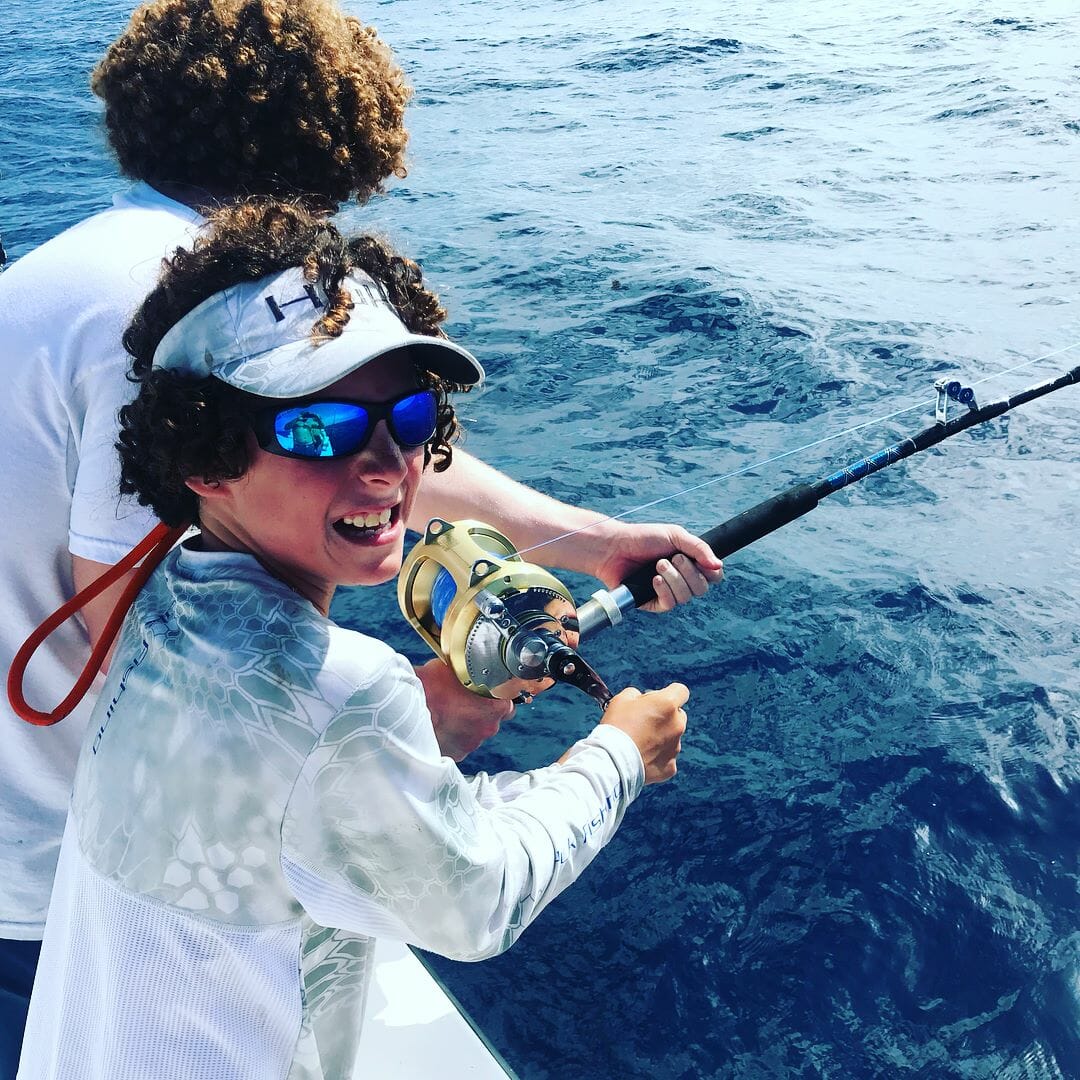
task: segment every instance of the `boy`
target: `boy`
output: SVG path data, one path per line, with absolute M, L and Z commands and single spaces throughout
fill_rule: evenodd
M 328 214 L 348 199 L 365 203 L 391 175 L 406 175 L 405 109 L 411 93 L 401 69 L 375 32 L 329 0 L 155 0 L 140 6 L 93 73 L 92 88 L 104 104 L 109 144 L 123 173 L 135 182 L 113 205 L 19 259 L 0 276 L 0 323 L 7 411 L 30 420 L 0 430 L 0 449 L 7 463 L 0 476 L 0 503 L 18 509 L 32 546 L 12 539 L 0 557 L 0 577 L 10 598 L 0 636 L 0 667 L 6 669 L 27 634 L 74 593 L 92 582 L 151 529 L 153 516 L 116 499 L 114 470 L 117 409 L 131 397 L 119 334 L 152 283 L 161 257 L 193 236 L 204 209 L 255 194 L 295 199 Z M 94 695 L 62 724 L 48 730 L 27 728 L 4 704 L 5 753 L 0 758 L 0 1080 L 12 1076 L 76 760 Z M 663 610 L 704 591 L 720 570 L 705 544 L 678 527 L 609 523 L 542 549 L 544 562 L 592 574 L 611 587 L 639 564 L 678 551 L 688 553 L 662 562 L 658 605 Z M 526 546 L 603 519 L 535 493 L 463 453 L 450 472 L 429 479 L 415 509 L 419 528 L 430 517 L 482 517 Z M 64 696 L 102 630 L 121 583 L 51 637 L 26 673 L 30 703 L 47 709 Z M 467 753 L 507 715 L 510 705 L 473 699 L 460 705 L 454 757 Z M 433 660 L 425 677 L 441 677 Z
M 19 1072 L 20 1080 L 124 1080 L 157 1076 L 309 1080 L 353 1075 L 373 938 L 388 935 L 462 960 L 501 953 L 608 841 L 642 786 L 674 776 L 688 693 L 678 684 L 644 695 L 630 689 L 617 696 L 596 728 L 547 769 L 466 779 L 439 749 L 423 691 L 408 662 L 378 640 L 378 626 L 364 634 L 336 627 L 327 617 L 335 586 L 383 583 L 400 568 L 405 525 L 423 485 L 426 466 L 447 467 L 456 424 L 448 392 L 476 383 L 483 374 L 473 356 L 440 335 L 443 311 L 412 265 L 369 237 L 345 240 L 330 226 L 296 207 L 245 205 L 214 215 L 214 231 L 190 253 L 178 253 L 124 336 L 141 390 L 121 416 L 122 485 L 170 526 L 196 521 L 200 535 L 171 552 L 141 591 L 128 615 L 81 754 Z M 289 424 L 308 412 L 327 429 L 330 452 L 294 441 Z

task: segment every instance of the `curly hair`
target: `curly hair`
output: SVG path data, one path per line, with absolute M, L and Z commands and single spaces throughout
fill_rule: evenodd
M 404 151 L 408 136 L 402 120 L 411 91 L 391 52 L 372 28 L 341 12 L 332 0 L 150 0 L 135 11 L 125 32 L 111 45 L 91 76 L 92 90 L 105 102 L 109 140 L 123 173 L 156 186 L 178 184 L 207 192 L 208 199 L 263 195 L 316 199 L 338 205 L 353 197 L 364 203 L 390 175 L 405 176 Z
M 348 322 L 353 300 L 341 284 L 348 271 L 362 270 L 380 285 L 409 332 L 441 337 L 446 313 L 435 294 L 425 287 L 418 264 L 395 253 L 385 242 L 368 234 L 345 238 L 331 223 L 299 206 L 263 199 L 244 202 L 212 212 L 206 228 L 191 250 L 179 249 L 164 264 L 159 283 L 142 304 L 124 334 L 123 342 L 133 361 L 129 378 L 140 385 L 137 399 L 120 410 L 121 493 L 133 495 L 169 526 L 198 521 L 198 498 L 184 483 L 193 476 L 212 482 L 240 478 L 250 465 L 249 438 L 252 409 L 267 402 L 212 377 L 196 379 L 152 366 L 154 353 L 163 336 L 179 319 L 217 291 L 294 267 L 301 267 L 308 281 L 321 283 L 331 304 L 312 328 L 313 341 L 337 337 Z M 418 368 L 419 383 L 437 391 L 437 431 L 425 448 L 424 467 L 434 460 L 434 471 L 443 472 L 452 462 L 451 444 L 460 433 L 449 393 L 468 389 Z

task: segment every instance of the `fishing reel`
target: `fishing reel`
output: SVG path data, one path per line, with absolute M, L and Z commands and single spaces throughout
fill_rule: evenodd
M 522 560 L 509 540 L 495 529 L 475 521 L 448 522 L 436 517 L 429 522 L 423 537 L 405 559 L 398 580 L 398 601 L 404 616 L 435 653 L 450 666 L 463 686 L 480 696 L 526 702 L 558 681 L 577 687 L 605 708 L 612 695 L 600 677 L 578 654 L 579 624 L 575 602 L 565 586 L 546 570 Z

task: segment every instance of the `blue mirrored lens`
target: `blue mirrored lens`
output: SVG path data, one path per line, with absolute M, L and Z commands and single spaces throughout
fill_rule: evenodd
M 311 403 L 310 405 L 280 411 L 275 418 L 275 437 L 281 448 L 298 456 L 314 458 L 329 458 L 355 452 L 366 440 L 370 422 L 368 413 L 364 406 L 341 402 Z
M 408 446 L 418 446 L 426 442 L 434 435 L 436 428 L 437 411 L 436 396 L 433 391 L 425 390 L 401 399 L 394 406 L 391 415 L 391 432 L 400 444 Z

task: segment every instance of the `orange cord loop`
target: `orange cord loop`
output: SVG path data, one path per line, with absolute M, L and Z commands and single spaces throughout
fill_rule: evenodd
M 10 667 L 7 682 L 8 699 L 16 714 L 29 723 L 39 726 L 51 726 L 67 716 L 84 697 L 106 658 L 125 616 L 135 597 L 157 565 L 187 531 L 187 524 L 175 527 L 159 524 L 122 559 L 46 619 L 21 646 Z M 72 690 L 51 712 L 42 712 L 34 709 L 26 702 L 23 690 L 24 672 L 37 649 L 52 632 L 88 602 L 112 585 L 138 564 L 142 562 L 121 595 Z

